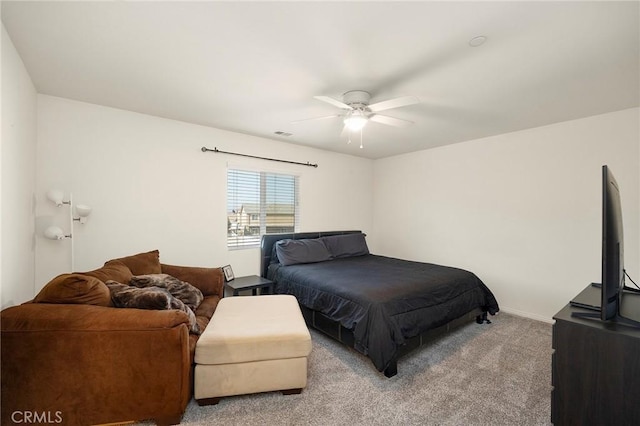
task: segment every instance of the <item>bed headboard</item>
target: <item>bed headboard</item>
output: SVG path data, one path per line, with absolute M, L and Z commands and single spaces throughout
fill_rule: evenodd
M 261 243 L 261 258 L 260 273 L 262 277 L 266 277 L 268 268 L 271 262 L 272 249 L 274 244 L 278 241 L 285 239 L 311 239 L 326 236 L 339 235 L 355 233 L 362 233 L 358 230 L 352 230 L 348 231 L 337 231 L 315 232 L 290 233 L 274 234 L 267 234 L 262 236 Z

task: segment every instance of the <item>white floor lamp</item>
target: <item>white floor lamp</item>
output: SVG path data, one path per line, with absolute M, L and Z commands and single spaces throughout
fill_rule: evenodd
M 86 223 L 87 218 L 91 212 L 91 207 L 81 204 L 75 205 L 75 213 L 79 216 L 74 218 L 74 207 L 72 194 L 70 192 L 68 201 L 64 201 L 64 193 L 60 190 L 49 190 L 46 195 L 49 200 L 53 202 L 59 207 L 65 205 L 69 205 L 69 234 L 65 234 L 63 230 L 60 227 L 52 225 L 45 229 L 44 234 L 45 237 L 52 240 L 56 240 L 71 239 L 71 271 L 75 271 L 74 250 L 73 227 L 75 220 L 82 224 Z

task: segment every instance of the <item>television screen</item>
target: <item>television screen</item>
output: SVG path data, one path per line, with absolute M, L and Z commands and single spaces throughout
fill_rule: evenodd
M 602 184 L 603 190 L 602 213 L 602 287 L 601 320 L 609 320 L 615 318 L 619 312 L 620 297 L 624 288 L 624 268 L 623 229 L 620 190 L 616 180 L 608 166 L 604 165 L 602 169 Z
M 592 294 L 592 292 L 585 289 L 571 305 L 588 309 L 599 308 L 600 313 L 582 312 L 572 312 L 572 316 L 591 319 L 599 319 L 603 321 L 613 321 L 640 328 L 640 321 L 624 317 L 621 313 L 622 300 L 625 290 L 639 293 L 639 290 L 625 286 L 624 249 L 623 227 L 620 189 L 616 180 L 608 166 L 604 165 L 602 169 L 602 239 L 601 284 L 593 284 L 601 287 L 601 298 L 599 307 L 581 303 L 579 297 Z

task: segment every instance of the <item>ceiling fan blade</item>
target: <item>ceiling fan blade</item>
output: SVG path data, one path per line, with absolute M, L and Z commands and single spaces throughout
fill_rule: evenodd
M 339 108 L 344 109 L 350 110 L 353 108 L 348 105 L 342 102 L 327 96 L 314 96 L 315 99 L 331 104 Z
M 399 127 L 406 127 L 414 123 L 411 121 L 396 118 L 382 115 L 375 114 L 369 117 L 370 121 L 392 126 Z
M 305 119 L 293 121 L 292 120 L 291 124 L 297 124 L 303 122 L 311 121 L 322 120 L 332 118 L 342 117 L 340 115 L 336 114 L 332 115 Z
M 377 112 L 394 108 L 415 104 L 420 102 L 419 98 L 415 96 L 405 96 L 380 102 L 369 105 L 369 109 L 373 112 Z

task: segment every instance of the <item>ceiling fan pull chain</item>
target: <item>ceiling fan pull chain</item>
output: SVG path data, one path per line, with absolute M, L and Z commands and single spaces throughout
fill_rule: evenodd
M 363 129 L 360 129 L 360 149 L 363 149 L 363 138 L 362 133 L 363 135 Z

